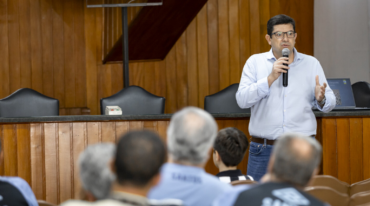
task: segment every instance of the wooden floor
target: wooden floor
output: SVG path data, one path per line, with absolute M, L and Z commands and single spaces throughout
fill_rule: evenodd
M 44 123 L 0 124 L 0 132 L 4 150 L 3 164 L 0 165 L 0 175 L 17 176 L 24 178 L 31 186 L 37 198 L 56 204 L 72 198 L 79 198 L 80 186 L 77 163 L 78 156 L 88 145 L 100 142 L 117 142 L 120 136 L 127 131 L 145 128 L 156 131 L 165 139 L 169 120 L 162 120 L 158 121 L 116 121 L 94 122 L 66 122 Z M 357 118 L 318 118 L 318 133 L 316 138 L 323 144 L 323 173 L 337 177 L 345 182 L 352 183 L 365 179 L 370 178 L 370 117 Z M 217 119 L 218 128 L 235 127 L 243 131 L 249 138 L 248 128 L 249 118 L 241 118 L 237 119 Z M 218 172 L 210 158 L 206 166 L 206 171 L 213 174 Z M 238 167 L 246 174 L 248 153 Z

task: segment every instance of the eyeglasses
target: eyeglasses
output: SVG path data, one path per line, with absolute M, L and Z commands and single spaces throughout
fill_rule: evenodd
M 274 34 L 276 38 L 280 40 L 284 38 L 284 34 L 286 34 L 288 38 L 294 38 L 295 36 L 295 32 L 293 31 L 289 31 L 287 32 L 276 32 L 272 33 L 273 36 Z

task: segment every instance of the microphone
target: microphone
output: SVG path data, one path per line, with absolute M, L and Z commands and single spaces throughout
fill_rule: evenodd
M 287 71 L 287 73 L 283 73 L 283 86 L 286 87 L 288 86 L 288 70 L 286 69 L 283 70 Z M 284 57 L 289 57 L 290 51 L 288 48 L 284 48 L 282 51 L 283 58 Z M 288 64 L 284 63 L 283 64 L 284 66 L 288 66 Z

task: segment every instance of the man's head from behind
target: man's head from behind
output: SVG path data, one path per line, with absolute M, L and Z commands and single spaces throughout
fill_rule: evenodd
M 159 170 L 166 158 L 166 150 L 163 142 L 157 134 L 150 131 L 144 130 L 142 131 L 135 131 L 129 132 L 122 136 L 117 145 L 115 160 L 113 166 L 116 173 L 118 184 L 123 187 L 127 186 L 137 188 L 148 189 L 156 184 L 159 179 Z
M 318 171 L 318 167 L 321 161 L 322 149 L 321 145 L 313 138 L 293 133 L 285 134 L 278 138 L 277 142 L 275 143 L 269 165 L 269 173 L 273 175 L 277 179 L 281 181 L 288 182 L 296 186 L 301 187 L 305 187 L 308 183 L 313 175 L 315 175 Z
M 115 178 L 109 167 L 109 163 L 113 157 L 115 150 L 115 145 L 110 143 L 102 143 L 88 146 L 79 157 L 79 165 L 81 182 L 83 187 L 86 198 L 90 201 L 108 198 L 112 183 Z
M 217 125 L 213 117 L 208 113 L 201 109 L 194 107 L 187 107 L 174 114 L 171 119 L 170 124 L 167 130 L 167 144 L 169 152 L 169 156 L 170 160 L 181 164 L 202 165 L 209 159 L 209 152 L 214 142 L 217 132 Z
M 222 162 L 226 167 L 230 167 L 237 166 L 243 159 L 246 151 L 248 147 L 248 143 L 247 138 L 243 132 L 237 129 L 232 127 L 228 127 L 219 131 L 216 138 L 213 148 L 214 148 L 214 162 L 218 168 L 218 159 L 220 158 Z

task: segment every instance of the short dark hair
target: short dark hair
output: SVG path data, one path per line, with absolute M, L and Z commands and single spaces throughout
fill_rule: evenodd
M 288 16 L 283 14 L 279 14 L 269 19 L 267 23 L 267 32 L 270 37 L 272 37 L 273 28 L 275 25 L 286 24 L 291 24 L 293 27 L 294 32 L 296 32 L 295 27 L 295 23 L 294 19 Z
M 136 186 L 145 186 L 155 175 L 159 173 L 159 169 L 165 161 L 166 157 L 166 149 L 163 142 L 160 138 L 158 134 L 147 130 L 143 130 L 141 131 L 132 131 L 127 133 L 121 137 L 117 145 L 115 159 L 115 164 L 116 174 L 117 180 L 119 184 L 123 185 L 127 183 L 132 184 Z
M 237 166 L 243 159 L 246 151 L 248 147 L 248 143 L 246 135 L 241 131 L 236 128 L 230 127 L 229 127 L 219 131 L 214 144 L 214 148 L 219 154 L 223 163 L 227 166 Z

